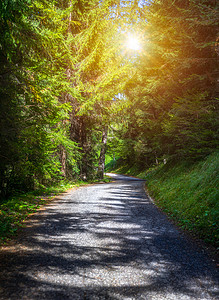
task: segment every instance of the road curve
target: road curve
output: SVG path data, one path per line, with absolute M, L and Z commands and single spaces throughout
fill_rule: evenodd
M 143 187 L 144 181 L 133 178 L 114 174 L 110 175 L 115 179 L 112 183 L 91 185 L 74 190 L 54 201 L 30 219 L 16 243 L 2 249 L 0 253 L 0 299 L 24 299 L 83 300 L 100 300 L 157 299 L 189 300 L 194 299 L 218 299 L 218 273 L 214 265 L 204 252 L 180 233 L 155 206 L 146 195 Z

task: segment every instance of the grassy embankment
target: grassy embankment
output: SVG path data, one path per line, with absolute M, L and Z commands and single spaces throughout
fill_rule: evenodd
M 99 181 L 86 182 L 82 181 L 72 182 L 63 181 L 56 185 L 46 188 L 42 188 L 28 193 L 17 195 L 0 203 L 0 245 L 15 235 L 17 231 L 20 227 L 24 226 L 24 222 L 31 214 L 35 212 L 43 205 L 44 205 L 53 199 L 61 193 L 63 193 L 72 188 L 96 182 Z M 108 182 L 110 180 L 107 178 L 102 181 Z
M 206 242 L 214 246 L 218 246 L 219 236 L 218 217 L 219 219 L 219 151 L 209 156 L 202 161 L 196 163 L 180 162 L 176 164 L 162 164 L 144 172 L 139 172 L 134 166 L 130 168 L 126 166 L 113 171 L 121 173 L 133 175 L 141 178 L 146 179 L 146 186 L 149 193 L 154 199 L 157 205 L 170 216 L 173 220 L 177 221 L 179 226 L 193 233 Z

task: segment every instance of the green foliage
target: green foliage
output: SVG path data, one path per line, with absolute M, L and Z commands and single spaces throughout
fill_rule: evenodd
M 120 12 L 119 1 L 89 1 L 85 6 L 84 2 L 83 16 L 78 34 L 73 31 L 70 34 L 74 43 L 73 47 L 78 50 L 74 54 L 74 64 L 72 68 L 70 79 L 72 86 L 77 86 L 79 92 L 77 97 L 73 96 L 72 101 L 73 105 L 72 118 L 73 120 L 71 125 L 70 134 L 73 141 L 77 142 L 81 149 L 82 157 L 80 167 L 80 173 L 81 177 L 92 178 L 96 176 L 95 171 L 99 160 L 98 154 L 102 153 L 100 150 L 102 146 L 101 138 L 103 129 L 109 125 L 117 110 L 112 100 L 123 88 L 128 76 L 128 63 L 124 64 L 124 57 L 120 55 L 121 41 L 121 33 L 118 29 L 121 22 L 121 18 L 113 17 L 112 12 L 115 8 Z
M 51 1 L 36 0 L 32 1 L 8 0 L 3 0 L 0 5 L 0 29 L 1 33 L 0 42 L 0 61 L 2 66 L 0 88 L 0 120 L 1 124 L 0 149 L 0 198 L 4 199 L 17 192 L 35 189 L 41 185 L 46 185 L 59 180 L 63 177 L 75 178 L 80 176 L 90 178 L 94 177 L 101 145 L 101 131 L 110 121 L 116 106 L 111 104 L 112 98 L 122 90 L 127 76 L 127 65 L 119 54 L 121 43 L 118 27 L 121 26 L 122 16 L 119 11 L 123 9 L 119 1 Z M 118 11 L 118 16 L 113 16 L 114 9 Z
M 120 155 L 127 163 L 134 159 L 148 166 L 154 163 L 156 159 L 167 157 L 174 159 L 182 159 L 189 158 L 195 160 L 201 158 L 215 150 L 218 146 L 218 96 L 217 92 L 218 88 L 217 78 L 218 58 L 215 45 L 218 32 L 218 20 L 216 16 L 218 4 L 195 0 L 193 1 L 152 1 L 150 5 L 145 5 L 139 12 L 142 17 L 139 22 L 139 27 L 144 34 L 141 52 L 133 63 L 133 74 L 125 86 L 124 93 L 129 104 L 124 111 L 125 118 L 119 129 L 115 130 L 114 138 L 121 140 L 118 147 L 121 151 Z M 125 145 L 122 151 L 121 144 Z
M 60 95 L 70 87 L 66 81 L 65 66 L 69 54 L 66 50 L 65 33 L 67 23 L 66 19 L 67 13 L 64 7 L 56 5 L 54 1 L 45 2 L 41 1 L 16 1 L 2 1 L 0 9 L 1 13 L 1 32 L 0 45 L 1 74 L 0 91 L 1 98 L 0 105 L 1 122 L 0 151 L 1 162 L 0 167 L 0 198 L 5 198 L 17 191 L 33 189 L 42 184 L 48 184 L 61 178 L 60 147 L 64 147 L 68 156 L 68 162 L 74 174 L 79 171 L 75 161 L 80 159 L 77 144 L 69 140 L 67 121 L 72 106 L 68 103 L 60 103 Z

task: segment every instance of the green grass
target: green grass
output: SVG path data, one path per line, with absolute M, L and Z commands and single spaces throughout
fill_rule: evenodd
M 139 173 L 133 166 L 129 171 L 125 173 L 135 175 L 146 180 L 146 185 L 150 195 L 153 197 L 157 205 L 163 209 L 171 218 L 177 221 L 178 225 L 185 229 L 190 231 L 206 242 L 214 246 L 218 246 L 219 236 L 219 229 L 218 225 L 219 213 L 219 152 L 209 155 L 206 159 L 197 163 L 180 162 L 174 165 L 160 165 L 152 169 Z M 119 172 L 124 174 L 125 169 L 120 169 Z
M 16 234 L 18 228 L 24 226 L 24 222 L 28 217 L 31 214 L 37 211 L 40 206 L 44 205 L 54 198 L 55 196 L 68 190 L 69 189 L 80 186 L 92 183 L 97 183 L 100 181 L 96 180 L 91 182 L 90 181 L 86 182 L 82 181 L 72 182 L 63 181 L 56 185 L 47 188 L 43 188 L 36 190 L 36 191 L 14 196 L 0 204 L 0 244 L 5 242 Z M 106 177 L 100 182 L 108 182 L 112 180 Z

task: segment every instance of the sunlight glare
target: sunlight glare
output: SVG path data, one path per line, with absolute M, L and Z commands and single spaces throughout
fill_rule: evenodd
M 127 41 L 127 47 L 132 50 L 140 50 L 141 47 L 140 46 L 139 40 L 135 37 L 131 36 L 130 35 Z

